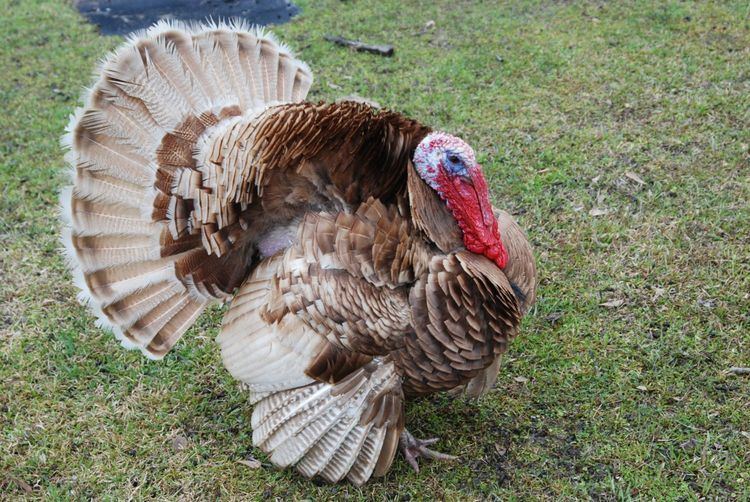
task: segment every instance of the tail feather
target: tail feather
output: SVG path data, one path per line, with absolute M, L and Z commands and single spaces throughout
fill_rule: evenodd
M 214 34 L 212 44 L 213 53 L 212 60 L 216 62 L 219 69 L 219 73 L 224 76 L 224 81 L 227 85 L 229 91 L 241 108 L 245 109 L 252 108 L 253 104 L 248 94 L 243 77 L 240 65 L 237 35 L 232 31 L 219 31 Z
M 174 263 L 169 259 L 159 259 L 129 264 L 120 265 L 100 269 L 86 273 L 86 284 L 93 295 L 101 301 L 109 303 L 123 298 L 133 292 L 159 282 L 174 279 Z
M 153 175 L 156 170 L 151 161 L 138 154 L 133 147 L 116 138 L 85 129 L 80 129 L 74 141 L 73 147 L 78 155 L 76 167 L 95 172 L 102 172 L 121 180 L 140 186 L 147 187 L 153 184 Z M 80 124 L 82 128 L 87 125 L 83 120 Z
M 140 319 L 144 317 L 150 312 L 169 299 L 182 292 L 182 288 L 175 284 L 167 281 L 164 281 L 145 288 L 141 289 L 122 299 L 104 306 L 103 307 L 104 312 L 111 317 L 111 319 L 123 328 L 128 328 Z
M 154 119 L 145 103 L 113 85 L 93 92 L 90 99 L 91 120 L 103 122 L 105 126 L 105 133 L 126 143 L 142 156 L 147 157 L 158 147 L 161 138 L 166 132 Z
M 83 290 L 80 296 L 98 316 L 101 325 L 111 328 L 126 346 L 140 348 L 148 357 L 161 358 L 211 302 L 225 300 L 244 278 L 238 265 L 248 266 L 247 250 L 230 250 L 224 236 L 202 227 L 206 210 L 215 212 L 231 240 L 236 216 L 229 208 L 202 207 L 200 197 L 201 175 L 194 155 L 214 126 L 237 115 L 258 113 L 276 102 L 303 99 L 312 81 L 308 67 L 262 30 L 239 23 L 188 26 L 172 22 L 161 22 L 148 30 L 131 35 L 126 44 L 102 62 L 98 79 L 84 99 L 84 107 L 74 114 L 62 143 L 72 150 L 65 156 L 72 168 L 73 186 L 62 191 L 63 218 L 68 226 L 62 236 L 77 285 Z
M 195 99 L 200 102 L 199 106 L 203 109 L 207 109 L 212 103 L 216 103 L 220 98 L 216 84 L 209 77 L 202 66 L 194 44 L 193 38 L 190 33 L 180 29 L 177 25 L 172 29 L 164 29 L 159 36 L 164 39 L 168 46 L 174 53 L 181 65 L 182 71 L 190 83 L 190 88 L 193 93 L 199 96 Z M 205 98 L 205 102 L 199 101 Z
M 183 303 L 179 310 L 173 311 L 165 324 L 161 326 L 158 331 L 153 331 L 154 335 L 150 338 L 147 348 L 150 353 L 163 357 L 171 348 L 186 330 L 195 323 L 197 319 L 206 307 L 206 303 L 183 297 Z
M 249 99 L 253 106 L 257 106 L 260 103 L 264 103 L 263 82 L 262 73 L 260 65 L 260 44 L 258 44 L 257 38 L 250 34 L 242 33 L 238 35 L 238 52 L 240 65 L 240 69 L 244 75 L 244 79 L 249 85 L 246 86 L 246 91 L 249 95 Z
M 160 230 L 159 225 L 142 215 L 142 209 L 133 206 L 128 203 L 116 202 L 87 198 L 69 193 L 64 202 L 68 205 L 64 209 L 63 216 L 75 230 L 71 229 L 70 236 L 66 235 L 66 242 L 71 242 L 73 236 L 106 235 L 152 235 Z
M 147 78 L 144 74 L 129 76 L 118 71 L 107 72 L 107 84 L 133 98 L 141 101 L 145 106 L 153 122 L 161 130 L 165 132 L 172 130 L 179 124 L 182 114 L 181 109 L 169 107 L 170 101 L 177 100 L 179 106 L 186 106 L 176 93 L 170 90 L 159 76 L 158 72 L 152 72 Z M 141 56 L 135 51 L 131 56 L 134 60 Z
M 76 196 L 75 200 L 79 203 L 93 203 L 93 201 L 99 202 L 106 211 L 107 206 L 118 205 L 139 209 L 136 213 L 139 217 L 143 212 L 140 208 L 147 199 L 151 196 L 149 188 L 113 177 L 101 172 L 89 171 L 76 177 Z M 66 200 L 73 201 L 72 195 L 68 195 Z M 85 225 L 81 225 L 81 230 L 87 229 Z M 116 216 L 120 211 L 112 210 Z
M 276 88 L 278 71 L 279 54 L 272 43 L 262 43 L 260 55 L 262 82 L 263 80 L 264 101 L 276 101 Z
M 103 234 L 88 236 L 71 236 L 74 247 L 78 250 L 78 256 L 82 270 L 91 271 L 137 262 L 153 261 L 161 257 L 158 242 L 155 243 L 153 237 L 148 235 Z
M 200 307 L 188 297 L 184 295 L 175 295 L 170 298 L 153 309 L 147 314 L 136 321 L 129 329 L 134 339 L 144 346 L 148 346 L 158 337 L 157 343 L 162 346 L 166 340 L 163 336 L 159 336 L 165 326 L 171 323 L 177 327 L 187 319 L 191 319 L 196 313 L 200 311 Z M 166 332 L 171 334 L 171 329 Z
M 173 104 L 180 102 L 184 103 L 184 111 L 200 112 L 210 108 L 211 104 L 210 96 L 206 95 L 205 89 L 194 84 L 195 66 L 193 72 L 186 72 L 183 57 L 185 53 L 176 50 L 174 44 L 168 42 L 164 35 L 155 38 L 142 40 L 136 46 L 140 54 L 146 58 L 148 66 L 157 72 L 166 88 L 171 90 L 175 100 Z
M 195 46 L 200 59 L 201 68 L 203 68 L 210 82 L 215 88 L 220 100 L 225 100 L 230 103 L 239 103 L 240 99 L 232 85 L 230 76 L 224 66 L 221 52 L 218 42 L 217 37 L 212 34 L 203 33 L 193 38 Z

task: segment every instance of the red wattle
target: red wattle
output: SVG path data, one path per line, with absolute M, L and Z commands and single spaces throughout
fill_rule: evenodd
M 445 170 L 441 169 L 436 180 L 439 187 L 438 193 L 444 201 L 456 220 L 463 234 L 464 245 L 467 250 L 474 253 L 484 255 L 502 269 L 506 266 L 508 258 L 507 252 L 502 242 L 497 222 L 492 211 L 486 182 L 480 168 L 477 166 L 469 169 L 469 177 L 456 176 L 451 178 L 445 174 Z

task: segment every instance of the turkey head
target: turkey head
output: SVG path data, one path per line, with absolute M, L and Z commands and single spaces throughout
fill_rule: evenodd
M 507 264 L 508 254 L 501 239 L 497 220 L 494 216 L 487 185 L 481 166 L 477 163 L 473 149 L 461 139 L 442 132 L 435 132 L 426 136 L 417 146 L 414 156 L 414 166 L 419 175 L 437 194 L 455 220 L 462 234 L 463 245 L 468 251 L 485 256 L 503 270 Z

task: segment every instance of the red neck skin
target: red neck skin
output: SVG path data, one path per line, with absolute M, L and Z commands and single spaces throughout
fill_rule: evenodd
M 493 213 L 486 182 L 479 166 L 474 166 L 468 169 L 468 177 L 456 176 L 447 176 L 444 169 L 440 169 L 436 181 L 439 187 L 438 193 L 444 201 L 456 220 L 463 234 L 464 246 L 468 251 L 485 256 L 496 264 L 500 269 L 504 269 L 507 263 L 508 255 L 501 239 L 497 221 Z

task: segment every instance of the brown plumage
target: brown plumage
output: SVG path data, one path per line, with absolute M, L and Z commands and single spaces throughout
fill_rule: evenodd
M 316 104 L 302 101 L 313 81 L 309 69 L 269 35 L 238 25 L 184 26 L 164 23 L 136 36 L 103 63 L 98 80 L 70 124 L 67 142 L 74 185 L 63 192 L 64 242 L 82 299 L 123 342 L 153 358 L 163 358 L 209 303 L 231 300 L 218 340 L 226 368 L 248 388 L 253 404 L 253 441 L 278 466 L 295 466 L 301 473 L 335 482 L 346 477 L 358 485 L 389 470 L 400 440 L 411 463 L 414 455 L 440 456 L 416 444 L 404 428 L 404 400 L 411 396 L 452 390 L 478 396 L 494 385 L 501 356 L 535 298 L 536 273 L 529 243 L 512 218 L 503 211 L 488 212 L 486 185 L 467 145 L 399 114 L 356 103 Z

